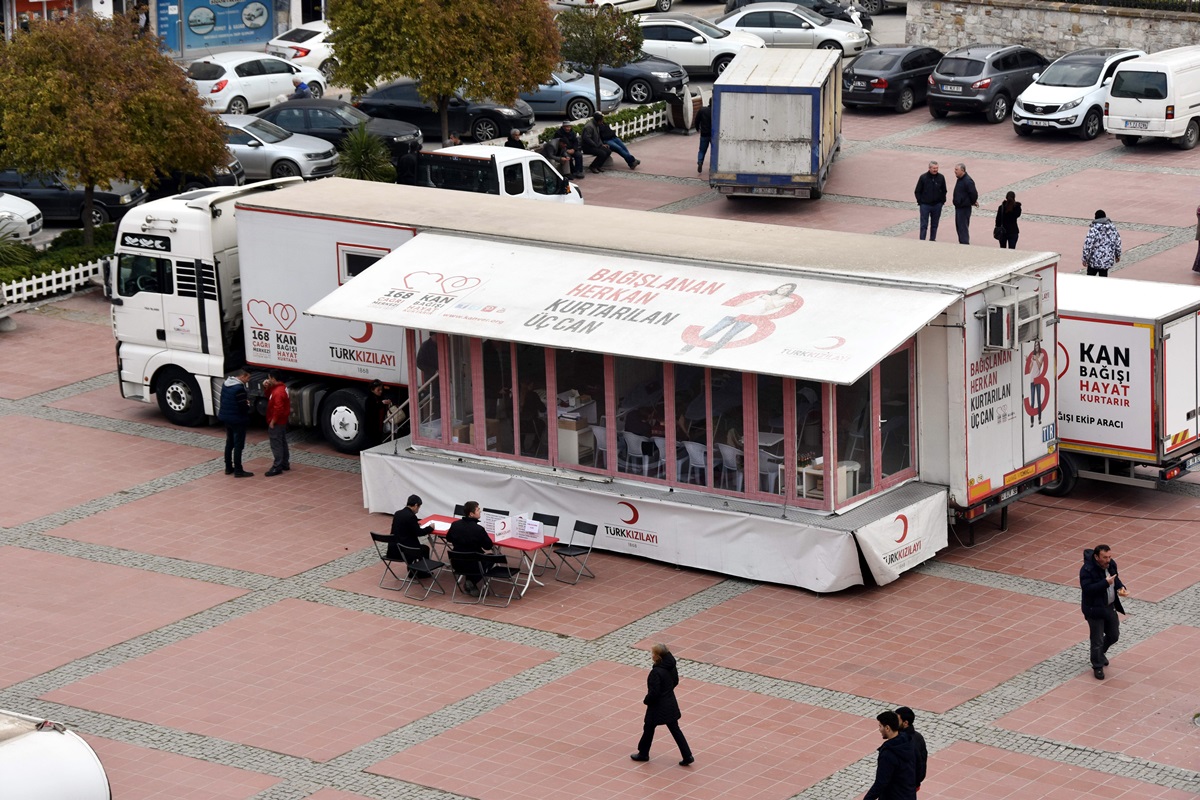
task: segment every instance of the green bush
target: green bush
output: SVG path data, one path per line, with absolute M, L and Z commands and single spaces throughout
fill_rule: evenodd
M 610 126 L 616 127 L 617 123 L 632 121 L 648 115 L 660 112 L 667 106 L 662 100 L 654 103 L 626 109 L 605 116 Z M 556 137 L 560 126 L 555 126 L 543 130 L 538 136 L 538 144 L 542 144 Z M 587 121 L 581 121 L 572 126 L 576 133 L 580 133 Z M 629 139 L 636 138 L 632 134 Z
M 0 264 L 0 283 L 7 283 L 91 262 L 115 252 L 115 225 L 107 224 L 96 228 L 96 243 L 90 247 L 82 246 L 82 229 L 69 229 L 58 236 L 46 250 L 40 252 L 27 245 L 16 245 L 28 251 L 30 257 L 25 264 Z
M 82 228 L 70 228 L 62 232 L 52 241 L 47 249 L 53 251 L 83 246 L 84 240 L 84 233 Z M 105 241 L 115 244 L 116 232 L 116 224 L 111 222 L 95 227 L 94 232 L 94 240 L 98 248 Z M 110 245 L 106 253 L 111 253 L 114 247 Z

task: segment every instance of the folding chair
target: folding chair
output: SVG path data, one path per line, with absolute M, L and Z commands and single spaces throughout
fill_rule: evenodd
M 460 518 L 464 517 L 466 513 L 465 506 L 461 504 L 456 504 L 454 508 L 454 515 L 456 518 Z
M 560 519 L 559 516 L 539 513 L 535 512 L 530 519 L 543 523 L 543 534 L 557 537 L 557 533 Z M 544 549 L 535 552 L 534 565 L 537 570 L 536 558 L 539 553 L 543 554 L 547 562 L 540 567 L 540 571 L 535 571 L 535 575 L 539 577 L 544 573 L 546 569 L 555 566 L 549 551 Z
M 483 583 L 479 584 L 480 602 L 484 605 L 494 607 L 507 607 L 516 594 L 520 579 L 521 569 L 509 565 L 506 556 L 500 553 L 486 553 L 478 556 L 483 578 Z M 508 594 L 503 603 L 491 603 L 487 601 L 488 594 L 497 583 L 509 585 L 510 589 Z M 493 596 L 498 598 L 504 596 L 498 593 Z
M 510 511 L 504 510 L 486 508 L 481 509 L 484 513 L 488 513 L 495 514 L 501 516 L 508 516 Z
M 597 532 L 597 525 L 577 520 L 568 543 L 555 545 L 553 551 L 559 557 L 560 563 L 555 575 L 556 580 L 574 585 L 585 575 L 592 578 L 596 577 L 586 564 L 594 545 Z M 568 580 L 560 577 L 561 570 L 564 566 L 575 573 L 575 580 Z M 589 544 L 585 546 L 575 544 L 575 537 L 580 534 L 591 537 Z M 568 560 L 574 561 L 577 566 L 569 564 Z
M 371 537 L 379 558 L 384 565 L 385 571 L 380 580 L 379 587 L 390 590 L 400 590 L 404 589 L 405 580 L 401 579 L 392 568 L 392 564 L 397 562 L 387 556 L 387 545 L 393 542 L 391 535 L 385 535 L 372 532 Z M 383 584 L 389 573 L 401 586 L 385 587 Z
M 484 579 L 480 562 L 480 554 L 474 553 L 458 553 L 448 546 L 447 553 L 454 577 L 454 584 L 451 600 L 457 604 L 479 604 L 483 598 Z M 461 601 L 457 600 L 458 590 L 464 578 L 474 583 L 479 592 L 477 597 L 471 598 L 464 589 L 463 594 L 469 599 Z
M 436 587 L 437 593 L 444 595 L 444 588 L 440 583 L 439 576 L 442 569 L 446 566 L 444 562 L 422 555 L 421 549 L 395 542 L 404 558 L 407 568 L 404 596 L 411 597 L 408 593 L 414 583 L 424 588 L 423 581 L 427 575 L 431 582 L 424 594 L 418 599 L 425 600 Z

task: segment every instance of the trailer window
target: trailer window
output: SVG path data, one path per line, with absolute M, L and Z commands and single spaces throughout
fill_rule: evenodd
M 547 401 L 546 356 L 544 347 L 517 343 L 516 348 L 517 380 L 518 390 L 515 397 L 518 407 L 519 433 L 521 445 L 520 451 L 522 456 L 546 460 L 549 452 Z M 587 433 L 591 434 L 590 427 Z
M 503 174 L 504 186 L 506 194 L 511 195 L 519 195 L 523 194 L 525 190 L 523 165 L 519 163 L 509 165 L 504 167 Z
M 366 270 L 390 252 L 387 248 L 373 246 L 338 244 L 337 249 L 338 255 L 339 285 L 343 284 Z
M 480 439 L 475 444 L 490 452 L 497 452 L 512 455 L 514 451 L 514 422 L 512 410 L 512 346 L 509 342 L 485 339 L 482 343 L 482 357 L 483 387 L 485 402 L 485 430 L 479 430 Z
M 163 293 L 173 293 L 173 272 L 170 260 L 138 255 L 121 254 L 118 265 L 117 290 L 121 296 L 130 297 L 140 292 Z
M 661 407 L 663 396 L 663 364 L 659 362 L 631 358 L 619 357 L 614 359 L 614 373 L 615 391 L 618 402 L 617 418 L 620 424 L 619 445 L 624 445 L 625 458 L 618 461 L 618 471 L 653 478 L 665 477 L 668 464 L 673 468 L 675 461 L 666 451 L 665 432 Z
M 757 489 L 773 495 L 780 495 L 786 492 L 787 485 L 783 478 L 785 474 L 785 420 L 783 379 L 775 376 L 759 375 L 757 379 L 757 475 L 751 476 L 757 485 Z M 719 411 L 714 403 L 714 417 Z
M 439 374 L 440 370 L 439 347 L 439 339 L 444 338 L 439 333 L 416 331 L 417 353 L 415 363 L 418 372 L 417 413 L 420 435 L 426 438 L 438 440 L 442 439 Z
M 795 491 L 798 496 L 806 499 L 808 487 L 805 483 L 805 470 L 809 471 L 810 483 L 814 483 L 812 472 L 816 470 L 822 472 L 822 482 L 827 480 L 823 471 L 814 466 L 822 455 L 825 447 L 822 434 L 823 410 L 822 406 L 823 388 L 821 384 L 809 381 L 797 380 L 794 383 L 794 403 L 796 454 Z
M 1153 100 L 1165 99 L 1167 95 L 1167 81 L 1165 73 L 1128 70 L 1123 70 L 1117 72 L 1110 90 L 1111 97 Z
M 837 438 L 837 460 L 835 497 L 841 502 L 869 489 L 871 485 L 874 431 L 872 409 L 872 373 L 869 373 L 850 386 L 839 385 L 836 390 Z M 826 473 L 831 472 L 832 465 L 826 465 Z
M 911 349 L 905 349 L 886 357 L 880 366 L 880 451 L 881 473 L 884 478 L 903 471 L 911 467 L 911 398 L 910 389 L 912 378 L 910 359 Z
M 618 455 L 608 448 L 610 422 L 605 412 L 605 358 L 602 354 L 557 349 L 555 362 L 556 380 L 554 400 L 546 405 L 554 405 L 558 428 L 559 450 L 556 464 L 602 467 L 611 470 L 618 462 Z M 575 448 L 564 444 L 570 434 L 564 435 L 564 429 L 577 432 Z M 586 429 L 592 433 L 591 438 L 582 433 Z
M 456 444 L 474 444 L 477 448 L 480 444 L 472 442 L 472 430 L 474 421 L 473 374 L 471 355 L 470 339 L 463 336 L 445 336 L 449 344 L 449 353 L 448 366 L 451 377 L 449 388 L 451 421 L 450 442 Z

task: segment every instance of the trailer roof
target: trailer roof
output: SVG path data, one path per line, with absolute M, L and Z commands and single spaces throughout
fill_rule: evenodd
M 752 272 L 819 277 L 961 293 L 1058 260 L 1057 254 L 926 242 L 887 237 L 590 206 L 544 203 L 420 187 L 331 178 L 240 197 L 237 207 L 331 219 L 344 219 L 414 227 L 425 231 L 527 242 L 536 245 L 604 251 L 616 255 L 705 263 Z
M 1058 278 L 1058 294 L 1057 301 L 1060 314 L 1083 315 L 1098 315 L 1132 321 L 1170 319 L 1185 313 L 1200 310 L 1200 287 L 1166 283 L 1112 278 L 1104 278 L 1075 274 L 1060 274 Z
M 735 88 L 745 86 L 766 86 L 786 88 L 821 86 L 842 57 L 838 50 L 797 50 L 789 48 L 743 48 L 713 85 L 725 88 Z

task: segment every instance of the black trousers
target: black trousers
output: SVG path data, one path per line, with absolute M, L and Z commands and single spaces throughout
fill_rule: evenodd
M 1116 610 L 1111 605 L 1106 607 L 1104 616 L 1100 618 L 1087 618 L 1090 637 L 1090 658 L 1093 669 L 1103 668 L 1104 662 L 1104 656 L 1108 649 L 1119 640 L 1119 621 Z
M 663 723 L 672 735 L 684 760 L 692 758 L 692 753 L 684 735 L 679 726 L 678 721 Z M 644 725 L 644 730 L 637 747 L 638 753 L 643 756 L 648 756 L 656 728 L 655 724 L 647 722 Z
M 1086 270 L 1086 275 L 1094 275 L 1102 277 L 1108 277 L 1108 268 L 1094 268 L 1089 266 Z
M 969 228 L 972 206 L 960 207 L 955 206 L 955 223 L 959 244 L 969 244 Z
M 246 436 L 246 426 L 226 423 L 226 442 L 224 456 L 226 470 L 242 471 L 242 453 L 244 448 Z

